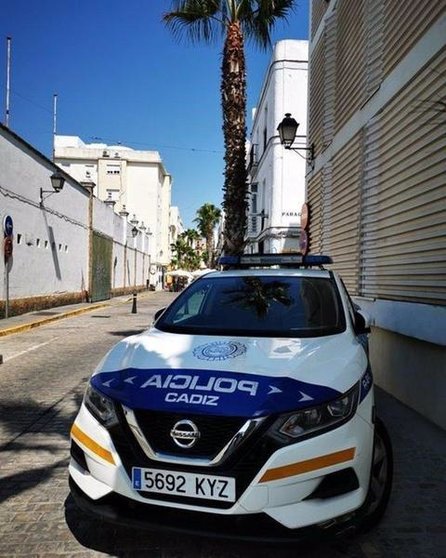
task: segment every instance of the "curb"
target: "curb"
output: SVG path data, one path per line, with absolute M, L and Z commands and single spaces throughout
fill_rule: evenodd
M 5 336 L 30 330 L 55 321 L 74 316 L 98 309 L 108 307 L 117 304 L 124 304 L 132 301 L 132 295 L 122 295 L 123 300 L 119 300 L 118 298 L 113 299 L 109 299 L 109 302 L 96 304 L 93 306 L 89 306 L 61 313 L 57 315 L 24 324 L 8 327 L 10 328 L 0 329 L 0 338 Z M 138 293 L 143 296 L 150 293 Z
M 110 303 L 104 303 L 65 312 L 54 316 L 42 319 L 37 321 L 10 327 L 2 330 L 0 330 L 0 337 L 1 337 L 30 330 L 55 321 L 85 313 L 91 311 L 110 306 Z

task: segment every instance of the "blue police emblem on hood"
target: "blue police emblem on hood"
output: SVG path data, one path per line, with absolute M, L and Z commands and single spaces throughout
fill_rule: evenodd
M 244 344 L 234 341 L 217 341 L 196 347 L 193 351 L 193 355 L 198 359 L 210 361 L 220 361 L 235 358 L 245 353 L 247 349 Z
M 133 409 L 137 408 L 170 412 L 182 412 L 228 416 L 257 417 L 286 412 L 314 406 L 338 397 L 342 394 L 334 389 L 293 379 L 289 377 L 273 377 L 250 373 L 194 369 L 145 369 L 129 368 L 123 370 L 97 373 L 90 379 L 93 386 L 107 396 Z

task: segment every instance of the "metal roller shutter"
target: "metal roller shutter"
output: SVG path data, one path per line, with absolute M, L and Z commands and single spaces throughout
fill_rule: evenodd
M 361 265 L 361 295 L 388 299 L 441 304 L 446 304 L 446 136 L 444 132 L 446 123 L 445 99 L 446 95 L 446 51 L 443 52 L 405 88 L 367 127 L 365 134 L 365 167 L 363 191 L 363 207 Z

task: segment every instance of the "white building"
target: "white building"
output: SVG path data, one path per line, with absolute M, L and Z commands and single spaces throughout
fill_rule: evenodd
M 169 223 L 169 244 L 175 244 L 179 236 L 185 229 L 181 217 L 179 209 L 177 206 L 170 206 Z
M 164 166 L 159 153 L 155 151 L 142 151 L 119 145 L 109 146 L 102 143 L 85 144 L 79 137 L 56 135 L 54 143 L 54 162 L 67 173 L 80 182 L 90 180 L 96 184 L 95 195 L 101 200 L 115 203 L 115 212 L 128 212 L 130 220 L 138 222 L 137 227 L 145 227 L 150 235 L 149 247 L 152 265 L 156 265 L 159 271 L 170 263 L 169 226 L 169 218 L 172 181 Z
M 247 235 L 249 241 L 247 252 L 270 252 L 297 251 L 300 229 L 300 210 L 305 198 L 306 152 L 287 150 L 281 145 L 277 131 L 277 127 L 284 117 L 285 113 L 290 113 L 300 124 L 298 129 L 294 147 L 305 147 L 306 143 L 308 42 L 296 40 L 283 40 L 275 45 L 256 109 L 254 114 L 248 162 L 250 198 Z

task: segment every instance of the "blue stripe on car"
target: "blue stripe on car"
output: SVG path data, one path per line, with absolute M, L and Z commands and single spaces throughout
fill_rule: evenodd
M 107 396 L 131 408 L 135 408 L 175 412 L 189 412 L 227 416 L 256 417 L 296 410 L 317 405 L 341 396 L 340 392 L 328 387 L 304 382 L 287 377 L 272 377 L 254 374 L 196 369 L 141 369 L 129 368 L 124 370 L 98 373 L 91 380 L 93 386 Z
M 373 384 L 373 377 L 372 372 L 370 366 L 368 366 L 364 374 L 361 379 L 360 384 L 360 392 L 359 403 L 361 403 L 363 399 L 364 399 L 371 389 Z

